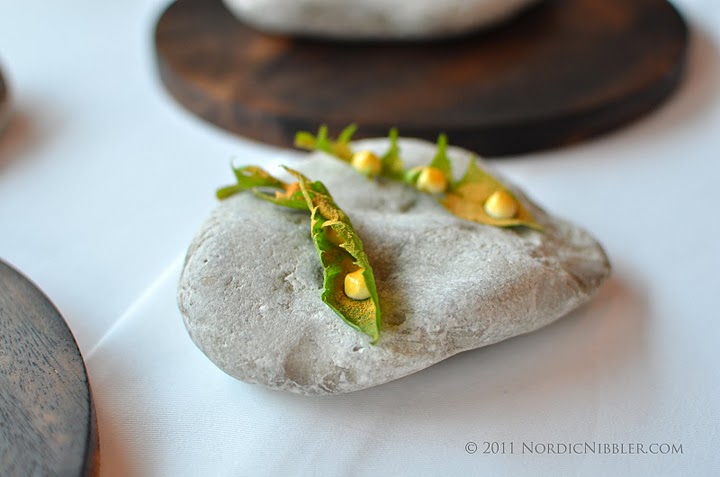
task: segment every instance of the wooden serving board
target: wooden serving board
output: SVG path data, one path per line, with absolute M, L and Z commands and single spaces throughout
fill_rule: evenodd
M 666 0 L 546 0 L 502 27 L 458 39 L 439 42 L 399 43 L 342 43 L 264 35 L 242 24 L 217 0 L 177 0 L 163 13 L 156 26 L 155 41 L 160 77 L 171 94 L 185 107 L 202 118 L 239 134 L 280 146 L 291 146 L 296 130 L 313 130 L 325 122 L 334 133 L 353 121 L 359 124 L 359 137 L 385 135 L 390 127 L 398 126 L 401 134 L 434 140 L 440 131 L 447 132 L 451 142 L 490 156 L 516 154 L 573 143 L 619 127 L 652 110 L 672 92 L 682 79 L 689 35 L 685 21 Z
M 76 476 L 97 475 L 97 430 L 94 408 L 83 361 L 73 337 L 61 315 L 40 290 L 14 269 L 0 260 L 0 476 L 56 475 L 61 476 Z

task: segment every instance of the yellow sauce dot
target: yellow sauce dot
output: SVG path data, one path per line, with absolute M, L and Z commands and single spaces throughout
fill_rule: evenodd
M 364 269 L 360 268 L 354 272 L 348 273 L 345 277 L 344 284 L 345 294 L 350 298 L 354 300 L 364 300 L 370 297 L 370 293 L 368 289 L 363 275 Z
M 352 157 L 351 166 L 363 174 L 372 177 L 377 176 L 381 171 L 381 162 L 378 156 L 372 152 L 367 150 L 356 152 Z
M 442 171 L 434 167 L 423 167 L 417 180 L 416 187 L 421 191 L 433 194 L 437 194 L 445 192 L 447 185 L 447 181 L 445 176 Z
M 514 217 L 517 213 L 517 202 L 510 194 L 502 190 L 498 190 L 491 195 L 486 201 L 484 205 L 485 212 L 492 217 L 496 219 L 508 219 Z

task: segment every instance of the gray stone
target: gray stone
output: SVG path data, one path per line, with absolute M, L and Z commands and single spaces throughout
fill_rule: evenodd
M 261 30 L 276 33 L 344 39 L 415 39 L 454 36 L 504 21 L 528 5 L 539 0 L 416 0 L 400 3 L 390 0 L 224 0 L 228 9 L 242 20 Z
M 321 301 L 322 273 L 310 235 L 308 214 L 281 208 L 244 193 L 219 204 L 190 246 L 177 297 L 188 330 L 195 343 L 218 367 L 240 380 L 307 395 L 344 393 L 364 389 L 414 373 L 462 351 L 489 345 L 548 325 L 588 300 L 609 274 L 609 263 L 601 247 L 583 229 L 548 215 L 521 196 L 546 229 L 545 234 L 525 229 L 501 229 L 465 221 L 452 215 L 430 197 L 399 184 L 370 182 L 345 164 L 318 153 L 299 167 L 313 179 L 322 180 L 349 216 L 363 240 L 376 277 L 384 323 L 378 345 L 370 345 L 368 337 L 350 328 Z M 416 140 L 402 140 L 402 153 L 409 166 L 428 163 L 434 154 L 434 145 Z M 467 152 L 452 147 L 449 153 L 457 171 L 463 171 L 469 157 Z M 358 146 L 383 152 L 386 140 L 367 140 Z

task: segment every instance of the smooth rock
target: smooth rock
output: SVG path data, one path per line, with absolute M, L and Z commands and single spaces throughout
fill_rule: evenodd
M 228 9 L 243 21 L 261 30 L 273 33 L 355 40 L 364 39 L 423 39 L 456 36 L 476 29 L 494 25 L 507 19 L 522 9 L 539 0 L 416 0 L 400 3 L 390 0 L 223 0 Z
M 243 193 L 219 204 L 191 244 L 179 286 L 178 302 L 193 341 L 215 364 L 230 375 L 247 382 L 308 395 L 345 393 L 371 387 L 414 373 L 458 353 L 491 344 L 544 327 L 589 300 L 609 273 L 609 263 L 600 245 L 579 227 L 548 215 L 523 198 L 546 230 L 544 234 L 526 229 L 500 229 L 455 218 L 432 198 L 400 184 L 370 182 L 345 164 L 318 153 L 298 167 L 313 179 L 322 180 L 349 216 L 363 240 L 375 274 L 384 322 L 378 345 L 370 345 L 368 337 L 350 328 L 321 301 L 322 272 L 309 232 L 309 214 L 279 207 Z M 429 163 L 436 149 L 432 144 L 415 140 L 402 140 L 402 154 L 408 166 Z M 470 155 L 453 147 L 449 151 L 456 172 L 463 172 Z M 387 144 L 384 139 L 363 141 L 357 146 L 383 153 Z

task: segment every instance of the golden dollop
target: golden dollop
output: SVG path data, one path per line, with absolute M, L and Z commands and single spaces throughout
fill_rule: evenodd
M 346 275 L 344 281 L 344 286 L 345 294 L 350 298 L 354 300 L 364 300 L 370 298 L 370 293 L 368 289 L 363 275 L 364 269 L 361 268 Z
M 502 190 L 498 190 L 491 195 L 485 202 L 484 207 L 486 213 L 496 219 L 506 219 L 513 218 L 517 213 L 518 208 L 517 201 L 508 193 Z
M 363 150 L 353 154 L 351 164 L 353 168 L 365 175 L 371 177 L 377 176 L 381 171 L 382 166 L 380 158 L 372 152 L 367 150 Z
M 440 169 L 433 167 L 423 167 L 418 177 L 416 186 L 419 190 L 433 194 L 443 193 L 447 188 L 447 180 L 444 174 Z

